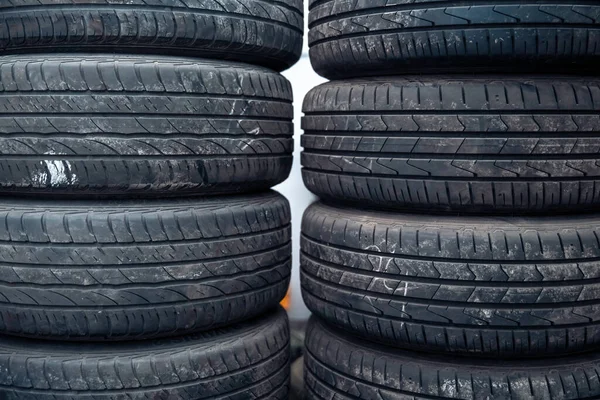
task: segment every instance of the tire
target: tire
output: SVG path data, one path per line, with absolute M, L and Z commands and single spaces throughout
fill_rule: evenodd
M 373 341 L 416 350 L 512 356 L 535 356 L 591 350 L 600 347 L 600 243 L 600 214 L 572 217 L 506 218 L 484 217 L 447 217 L 377 212 L 332 207 L 317 203 L 306 210 L 302 225 L 301 258 L 301 282 L 305 303 L 314 314 L 351 332 Z
M 23 195 L 77 196 L 84 197 L 113 196 L 179 196 L 187 194 L 219 194 L 265 190 L 285 180 L 291 170 L 293 143 L 293 115 L 291 86 L 285 78 L 268 70 L 243 64 L 162 57 L 150 59 L 136 57 L 90 56 L 79 57 L 65 56 L 17 56 L 0 58 L 0 191 Z
M 457 210 L 463 212 L 520 212 L 577 211 L 597 209 L 600 202 L 599 168 L 597 164 L 600 159 L 600 81 L 594 79 L 558 77 L 529 78 L 398 78 L 357 80 L 323 84 L 308 94 L 304 103 L 303 174 L 306 187 L 322 198 L 333 201 L 344 201 L 363 206 L 416 210 Z
M 62 340 L 124 340 L 174 336 L 216 328 L 256 316 L 277 305 L 287 292 L 291 268 L 290 213 L 288 201 L 274 191 L 258 195 L 200 199 L 119 202 L 81 201 L 65 202 L 2 200 L 0 210 L 0 274 L 0 333 L 25 337 Z
M 313 318 L 309 325 L 307 335 L 307 353 L 305 357 L 305 385 L 307 392 L 306 400 L 332 399 L 341 400 L 387 400 L 426 399 L 501 400 L 556 400 L 597 399 L 600 394 L 600 384 L 596 376 L 600 371 L 600 360 L 598 353 L 531 360 L 506 360 L 453 357 L 449 355 L 430 355 L 404 350 L 396 350 L 372 344 L 352 337 L 332 328 Z
M 597 3 L 584 0 L 557 1 L 523 0 L 507 3 L 499 1 L 484 2 L 471 0 L 458 2 L 447 0 L 412 0 L 397 2 L 377 1 L 312 0 L 310 4 L 309 25 L 310 56 L 314 69 L 322 76 L 333 79 L 373 75 L 391 75 L 407 73 L 474 72 L 530 72 L 595 73 L 600 65 L 600 7 Z
M 302 51 L 304 22 L 302 0 L 139 0 L 60 0 L 50 1 L 24 0 L 7 0 L 0 3 L 0 54 L 75 52 L 127 53 L 184 56 L 222 59 L 246 62 L 263 66 L 279 71 L 289 68 L 299 60 Z
M 283 310 L 279 310 L 259 319 L 206 333 L 149 342 L 133 342 L 100 344 L 56 343 L 4 337 L 0 339 L 0 382 L 4 399 L 35 400 L 89 399 L 100 400 L 123 399 L 131 400 L 152 399 L 162 400 L 221 399 L 247 398 L 268 400 L 273 399 L 283 400 L 288 398 L 289 384 L 289 336 L 287 316 Z

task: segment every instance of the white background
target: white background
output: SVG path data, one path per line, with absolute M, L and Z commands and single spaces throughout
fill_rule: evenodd
M 292 306 L 289 312 L 290 319 L 305 319 L 310 314 L 304 305 L 301 297 L 299 277 L 300 230 L 302 215 L 305 209 L 316 200 L 315 196 L 306 189 L 302 181 L 300 159 L 301 148 L 300 143 L 301 133 L 302 102 L 305 96 L 312 88 L 327 81 L 318 75 L 312 69 L 308 55 L 307 41 L 305 36 L 304 51 L 301 60 L 293 67 L 282 74 L 292 83 L 294 94 L 295 117 L 294 121 L 295 127 L 294 142 L 295 140 L 294 163 L 292 172 L 287 181 L 274 189 L 283 194 L 290 201 L 292 213 L 293 247 L 293 267 L 291 289 L 291 296 Z M 308 10 L 306 10 L 305 19 L 305 25 L 308 19 Z M 308 7 L 308 1 L 305 1 L 305 6 Z M 305 27 L 305 33 L 309 28 Z

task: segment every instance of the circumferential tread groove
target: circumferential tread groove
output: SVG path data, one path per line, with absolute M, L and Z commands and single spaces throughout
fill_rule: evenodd
M 600 347 L 600 313 L 597 306 L 600 296 L 598 264 L 600 249 L 597 238 L 598 214 L 575 217 L 463 217 L 400 214 L 340 208 L 318 203 L 306 210 L 303 220 L 301 243 L 301 282 L 305 302 L 314 314 L 359 336 L 389 345 L 435 352 L 448 352 L 507 356 L 575 353 Z

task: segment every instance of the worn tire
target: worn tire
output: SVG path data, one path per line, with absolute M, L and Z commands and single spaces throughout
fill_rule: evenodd
M 311 60 L 314 68 L 319 74 L 330 79 L 385 74 L 493 71 L 504 72 L 596 72 L 600 66 L 600 6 L 595 2 L 584 0 L 555 1 L 525 0 L 511 2 L 470 0 L 458 2 L 447 0 L 434 1 L 428 0 L 386 1 L 310 0 L 309 39 Z
M 456 210 L 467 212 L 545 212 L 550 210 L 579 211 L 586 208 L 597 209 L 600 204 L 600 95 L 600 80 L 562 77 L 508 78 L 391 78 L 327 83 L 316 88 L 308 94 L 304 102 L 303 175 L 307 187 L 321 198 L 389 208 Z
M 550 357 L 533 360 L 512 359 L 508 360 L 463 358 L 449 355 L 431 355 L 404 350 L 397 350 L 369 343 L 332 328 L 313 318 L 308 326 L 305 361 L 305 385 L 307 392 L 306 400 L 374 400 L 441 399 L 488 400 L 558 400 L 597 399 L 600 394 L 600 356 L 596 353 L 564 357 Z
M 297 0 L 62 0 L 7 0 L 0 3 L 0 54 L 74 52 L 90 52 L 151 54 L 214 58 L 246 62 L 263 66 L 280 71 L 292 66 L 300 57 L 303 43 L 303 0 Z
M 264 190 L 285 180 L 291 170 L 293 143 L 293 115 L 291 85 L 284 77 L 268 70 L 243 64 L 163 57 L 152 59 L 124 56 L 117 58 L 110 56 L 50 56 L 46 57 L 16 56 L 0 58 L 0 191 L 7 193 L 83 196 L 168 196 L 190 194 L 214 194 Z
M 246 399 L 283 400 L 288 398 L 289 384 L 289 335 L 287 315 L 280 309 L 259 319 L 200 334 L 153 341 L 100 344 L 55 343 L 26 339 L 0 338 L 0 390 L 2 399 L 41 400 L 93 399 L 98 400 L 125 399 L 130 400 L 155 399 L 160 400 L 183 399 Z
M 448 217 L 377 212 L 332 207 L 317 203 L 307 210 L 302 223 L 301 262 L 301 281 L 305 302 L 312 312 L 327 320 L 368 339 L 402 347 L 432 351 L 525 356 L 583 351 L 600 347 L 600 216 L 519 218 L 469 217 Z
M 12 335 L 59 340 L 126 340 L 179 335 L 214 328 L 256 316 L 277 305 L 287 292 L 291 268 L 290 213 L 288 201 L 274 191 L 257 195 L 175 200 L 116 202 L 85 201 L 57 202 L 28 201 L 4 199 L 0 204 L 0 253 L 0 332 Z

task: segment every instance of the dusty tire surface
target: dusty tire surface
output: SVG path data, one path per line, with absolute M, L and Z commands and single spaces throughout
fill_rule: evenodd
M 491 1 L 412 0 L 391 2 L 384 0 L 362 1 L 332 0 L 311 0 L 310 5 L 308 37 L 312 64 L 317 73 L 330 79 L 375 75 L 393 75 L 405 73 L 473 72 L 477 71 L 512 72 L 595 72 L 600 65 L 600 5 L 596 2 L 584 0 L 555 1 L 531 0 L 511 2 Z
M 279 71 L 289 68 L 299 59 L 302 50 L 304 25 L 302 0 L 91 0 L 7 0 L 0 3 L 0 53 L 7 54 L 30 53 L 80 52 L 129 53 L 184 56 L 233 60 L 264 66 Z
M 592 350 L 600 345 L 600 275 L 598 265 L 600 258 L 600 216 L 596 214 L 573 217 L 500 218 L 496 217 L 455 217 L 377 212 L 333 207 L 317 203 L 306 210 L 302 225 L 301 280 L 305 303 L 314 314 L 360 336 L 394 346 L 423 350 L 478 354 L 533 356 Z
M 8 56 L 0 59 L 0 191 L 23 195 L 32 194 L 83 196 L 167 196 L 191 194 L 218 194 L 265 190 L 285 180 L 291 170 L 293 142 L 293 115 L 291 85 L 285 78 L 269 70 L 244 64 L 165 57 L 145 58 L 130 56 L 78 56 Z
M 291 267 L 290 218 L 289 202 L 275 191 L 263 194 L 195 199 L 117 202 L 105 201 L 30 201 L 5 199 L 0 202 L 0 278 L 0 333 L 36 338 L 64 340 L 123 340 L 173 336 L 215 328 L 256 316 L 277 305 L 287 292 Z
M 431 399 L 496 400 L 556 400 L 597 399 L 600 394 L 600 383 L 597 377 L 600 372 L 600 359 L 596 353 L 531 360 L 514 360 L 480 359 L 439 354 L 431 355 L 404 350 L 396 350 L 360 340 L 328 326 L 313 317 L 309 324 L 307 335 L 307 353 L 305 357 L 306 400 L 380 400 Z
M 593 78 L 551 77 L 442 77 L 438 78 L 406 77 L 375 78 L 326 83 L 314 89 L 306 97 L 304 103 L 302 166 L 305 184 L 312 192 L 324 199 L 388 208 L 456 210 L 467 212 L 517 212 L 580 211 L 585 208 L 597 209 L 600 202 L 599 168 L 600 152 L 600 81 Z
M 82 344 L 78 343 L 56 343 L 4 337 L 0 339 L 0 382 L 3 399 L 40 400 L 94 399 L 99 400 L 125 399 L 130 400 L 153 399 L 161 400 L 182 399 L 247 399 L 282 400 L 287 399 L 289 388 L 289 331 L 287 317 L 283 310 L 279 309 L 255 320 L 208 332 L 161 340 L 135 342 Z

